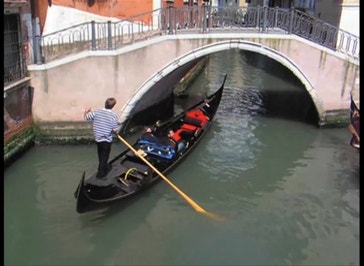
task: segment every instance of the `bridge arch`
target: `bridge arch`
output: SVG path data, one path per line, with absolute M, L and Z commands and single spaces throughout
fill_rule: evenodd
M 190 62 L 216 52 L 232 49 L 239 49 L 258 53 L 266 56 L 280 63 L 292 71 L 292 72 L 303 84 L 313 101 L 320 119 L 322 116 L 324 111 L 322 102 L 319 97 L 311 82 L 302 70 L 288 57 L 278 51 L 264 45 L 250 41 L 242 40 L 231 40 L 227 41 L 221 41 L 202 46 L 184 54 L 177 58 L 154 74 L 139 87 L 133 96 L 129 99 L 121 110 L 120 121 L 122 123 L 126 121 L 130 117 L 137 112 L 148 107 L 152 103 L 146 103 L 142 101 L 143 96 L 157 83 L 174 71 L 179 68 Z

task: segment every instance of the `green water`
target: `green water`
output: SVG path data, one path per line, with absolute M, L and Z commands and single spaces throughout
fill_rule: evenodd
M 220 83 L 219 72 L 230 72 L 223 98 L 211 129 L 193 153 L 167 177 L 179 188 L 206 210 L 224 217 L 223 221 L 215 220 L 197 212 L 174 190 L 166 183 L 162 181 L 136 199 L 123 204 L 80 215 L 76 212 L 73 194 L 84 170 L 91 173 L 97 166 L 96 146 L 45 146 L 32 148 L 6 170 L 4 178 L 4 265 L 359 265 L 359 153 L 348 145 L 350 137 L 347 128 L 321 129 L 298 120 L 261 114 L 262 106 L 258 101 L 257 89 L 274 84 L 284 91 L 291 91 L 293 85 L 263 70 L 256 69 L 232 51 L 211 59 L 210 65 L 195 84 L 197 94 L 212 90 Z M 114 156 L 125 147 L 121 143 L 115 143 L 111 149 Z M 259 72 L 263 83 L 254 87 Z

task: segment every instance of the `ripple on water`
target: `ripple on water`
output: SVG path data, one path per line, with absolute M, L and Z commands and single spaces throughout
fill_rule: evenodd
M 211 129 L 202 141 L 183 163 L 167 175 L 169 179 L 205 209 L 226 218 L 223 222 L 209 219 L 193 210 L 183 198 L 166 183 L 160 183 L 131 203 L 81 215 L 76 213 L 73 193 L 84 170 L 88 173 L 96 168 L 97 159 L 96 146 L 58 146 L 36 147 L 28 152 L 4 174 L 4 206 L 5 264 L 10 265 L 97 265 L 113 264 L 136 265 L 191 265 L 359 265 L 359 154 L 351 155 L 353 151 L 348 145 L 348 129 L 319 130 L 300 122 L 260 115 L 264 110 L 259 92 L 246 86 L 283 91 L 287 89 L 286 75 L 291 74 L 260 58 L 250 54 L 250 61 L 241 67 L 236 67 L 241 55 L 232 49 L 228 52 L 211 55 L 211 63 L 220 58 L 215 65 L 201 75 L 205 81 L 190 89 L 202 95 L 220 85 L 222 68 L 228 73 L 227 86 Z M 117 144 L 112 146 L 112 152 L 116 153 L 126 147 Z M 266 69 L 269 73 L 261 70 L 260 65 L 267 65 Z

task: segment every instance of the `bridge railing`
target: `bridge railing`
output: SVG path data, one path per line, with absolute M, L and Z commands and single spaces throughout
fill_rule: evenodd
M 41 64 L 73 54 L 91 50 L 114 50 L 144 40 L 157 36 L 168 34 L 202 34 L 216 32 L 239 32 L 268 34 L 278 30 L 284 34 L 293 34 L 338 52 L 343 53 L 355 59 L 359 59 L 359 37 L 338 28 L 298 10 L 291 9 L 260 7 L 238 8 L 205 6 L 177 7 L 172 6 L 137 15 L 124 20 L 101 22 L 92 21 L 80 24 L 42 36 L 34 36 L 34 63 Z
M 101 22 L 92 21 L 79 24 L 46 35 L 34 37 L 34 59 L 36 64 L 42 64 L 67 56 L 85 51 L 94 50 L 114 50 L 137 41 L 147 39 L 153 36 L 162 34 L 161 15 L 163 10 L 159 9 L 153 11 L 135 16 L 124 20 Z

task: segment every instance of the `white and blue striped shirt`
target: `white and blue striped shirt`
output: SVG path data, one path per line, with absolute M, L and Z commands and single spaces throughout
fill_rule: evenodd
M 119 130 L 118 119 L 117 115 L 110 109 L 102 108 L 104 109 L 97 109 L 86 114 L 85 117 L 86 120 L 93 120 L 93 131 L 96 143 L 97 142 L 105 141 L 109 142 L 112 142 L 113 138 L 113 130 Z

